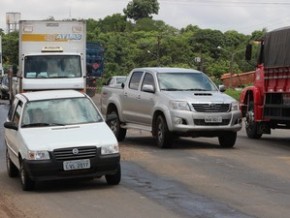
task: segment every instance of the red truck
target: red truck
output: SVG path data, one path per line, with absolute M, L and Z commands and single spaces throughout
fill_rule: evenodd
M 243 117 L 245 117 L 245 126 L 247 135 L 249 138 L 258 139 L 264 134 L 271 134 L 271 129 L 290 129 L 290 27 L 279 29 L 266 33 L 261 40 L 257 64 L 255 72 L 255 78 L 253 86 L 247 87 L 242 91 L 240 98 L 240 107 Z M 246 50 L 246 59 L 251 61 L 252 51 L 252 47 L 249 43 Z

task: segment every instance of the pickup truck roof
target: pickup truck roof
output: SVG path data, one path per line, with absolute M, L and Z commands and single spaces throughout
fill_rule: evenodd
M 167 72 L 165 73 L 172 72 L 191 72 L 202 73 L 199 71 L 191 69 L 180 68 L 176 68 L 160 67 L 146 67 L 144 68 L 135 68 L 134 71 L 139 71 L 137 70 L 144 71 L 144 70 L 148 71 L 161 73 L 165 72 L 163 73 Z

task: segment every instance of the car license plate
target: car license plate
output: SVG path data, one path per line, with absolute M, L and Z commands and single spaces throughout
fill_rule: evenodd
M 207 116 L 209 117 L 205 117 L 205 122 L 208 123 L 221 123 L 222 121 L 222 117 L 220 116 Z
M 74 170 L 82 169 L 86 169 L 90 168 L 90 160 L 88 159 L 83 159 L 81 160 L 65 161 L 63 163 L 63 167 L 65 171 Z

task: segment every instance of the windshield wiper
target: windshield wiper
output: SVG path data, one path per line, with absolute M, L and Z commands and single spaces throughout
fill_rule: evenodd
M 29 123 L 31 124 L 26 124 L 22 125 L 22 128 L 29 127 L 36 127 L 51 126 L 65 126 L 65 124 L 55 123 Z
M 209 90 L 197 88 L 194 88 L 190 89 L 185 89 L 182 91 L 209 91 Z
M 183 91 L 183 89 L 169 88 L 165 88 L 167 89 L 161 89 L 161 91 Z

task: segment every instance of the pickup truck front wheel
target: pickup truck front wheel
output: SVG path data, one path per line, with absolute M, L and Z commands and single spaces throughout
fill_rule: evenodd
M 118 141 L 122 141 L 124 140 L 126 135 L 127 129 L 121 128 L 120 123 L 119 117 L 117 112 L 115 111 L 113 111 L 108 114 L 107 114 L 106 118 L 106 122 L 107 124 L 113 132 L 116 137 Z
M 156 120 L 155 123 L 155 135 L 154 133 L 156 143 L 158 147 L 163 148 L 167 148 L 171 147 L 173 138 L 172 133 L 168 129 L 168 127 L 165 119 L 164 116 L 160 115 L 159 115 Z
M 237 133 L 235 132 L 227 132 L 222 135 L 218 137 L 220 146 L 223 148 L 232 148 L 235 144 L 237 136 Z

